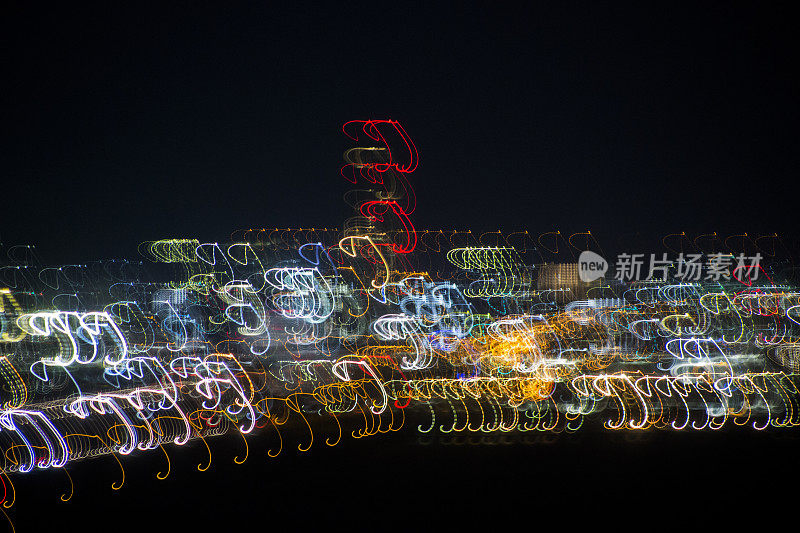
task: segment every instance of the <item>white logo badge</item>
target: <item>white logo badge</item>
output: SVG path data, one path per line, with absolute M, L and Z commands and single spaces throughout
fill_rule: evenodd
M 578 267 L 580 279 L 587 283 L 601 278 L 608 271 L 608 263 L 603 257 L 591 251 L 584 251 L 579 255 Z

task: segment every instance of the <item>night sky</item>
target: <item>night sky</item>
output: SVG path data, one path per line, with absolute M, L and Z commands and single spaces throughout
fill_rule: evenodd
M 421 165 L 412 178 L 418 197 L 417 228 L 547 232 L 592 231 L 605 241 L 636 232 L 659 236 L 678 231 L 792 235 L 798 116 L 794 20 L 786 10 L 765 6 L 678 9 L 586 6 L 561 9 L 531 3 L 527 9 L 453 6 L 441 9 L 338 3 L 327 8 L 264 4 L 230 7 L 201 2 L 170 7 L 25 10 L 11 6 L 2 18 L 3 60 L 2 241 L 7 244 L 34 244 L 48 263 L 135 255 L 138 242 L 173 236 L 225 241 L 236 229 L 271 227 L 336 227 L 349 214 L 341 198 L 349 186 L 338 174 L 343 151 L 353 145 L 339 130 L 345 120 L 398 119 L 417 143 Z
M 115 257 L 135 257 L 138 243 L 172 236 L 224 241 L 237 229 L 271 227 L 337 227 L 349 213 L 341 198 L 349 185 L 338 173 L 344 150 L 354 145 L 339 130 L 348 119 L 399 120 L 417 144 L 421 164 L 412 179 L 417 195 L 416 228 L 562 232 L 593 230 L 603 242 L 638 233 L 652 237 L 680 231 L 796 235 L 797 103 L 797 22 L 788 9 L 756 3 L 746 6 L 574 6 L 493 2 L 481 8 L 455 3 L 443 8 L 337 2 L 324 8 L 283 3 L 156 3 L 123 9 L 114 2 L 101 7 L 4 6 L 2 18 L 1 243 L 34 244 L 45 262 L 60 263 Z M 299 526 L 329 527 L 341 519 L 365 528 L 377 521 L 418 528 L 424 519 L 452 525 L 520 516 L 542 528 L 550 515 L 564 525 L 615 522 L 621 513 L 633 512 L 639 521 L 704 509 L 708 517 L 732 516 L 731 503 L 742 514 L 780 513 L 786 500 L 769 488 L 777 479 L 796 478 L 795 442 L 749 434 L 651 438 L 632 443 L 619 436 L 600 442 L 585 435 L 568 446 L 425 448 L 382 436 L 350 446 L 266 460 L 267 440 L 253 439 L 251 466 L 233 466 L 241 441 L 220 441 L 219 466 L 208 473 L 196 472 L 203 450 L 172 454 L 175 471 L 166 483 L 154 480 L 164 457 L 131 458 L 130 487 L 117 493 L 108 487 L 119 476 L 111 459 L 75 468 L 76 498 L 67 505 L 57 501 L 69 484 L 63 474 L 37 473 L 22 481 L 17 526 L 49 519 L 68 530 L 145 530 L 217 522 L 274 529 L 280 516 Z M 121 520 L 117 510 L 125 508 L 138 518 Z

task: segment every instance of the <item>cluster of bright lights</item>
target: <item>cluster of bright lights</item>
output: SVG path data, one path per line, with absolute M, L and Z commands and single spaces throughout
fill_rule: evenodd
M 344 421 L 356 427 L 350 434 L 356 438 L 408 428 L 424 433 L 477 433 L 649 428 L 713 430 L 729 425 L 780 428 L 800 425 L 800 289 L 764 275 L 760 286 L 740 280 L 688 283 L 664 281 L 583 283 L 551 265 L 572 263 L 585 232 L 563 239 L 558 231 L 540 235 L 429 231 L 417 232 L 410 220 L 417 204 L 409 181 L 418 164 L 417 149 L 397 121 L 350 121 L 343 129 L 351 139 L 369 144 L 348 149 L 341 172 L 357 189 L 346 197 L 354 212 L 341 229 L 267 229 L 242 231 L 231 244 L 205 243 L 195 239 L 164 239 L 140 245 L 148 265 L 121 260 L 49 268 L 15 251 L 12 262 L 0 268 L 0 439 L 2 475 L 63 467 L 77 460 L 103 454 L 119 456 L 161 448 L 169 461 L 166 447 L 235 432 L 245 439 L 253 431 L 276 431 L 282 450 L 281 429 L 293 425 L 308 429 L 310 439 L 297 447 L 306 451 L 314 441 L 314 428 L 335 426 L 337 436 L 323 439 L 328 446 L 341 442 Z

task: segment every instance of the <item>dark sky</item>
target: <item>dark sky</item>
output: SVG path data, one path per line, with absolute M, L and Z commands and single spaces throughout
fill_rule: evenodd
M 391 118 L 402 122 L 420 150 L 420 168 L 412 177 L 418 195 L 417 228 L 472 228 L 476 230 L 593 231 L 605 237 L 633 232 L 660 235 L 673 232 L 793 232 L 795 223 L 798 95 L 795 20 L 786 9 L 754 3 L 748 7 L 650 8 L 583 6 L 553 8 L 533 2 L 520 11 L 498 1 L 484 7 L 427 8 L 334 2 L 328 9 L 291 3 L 254 3 L 246 7 L 194 2 L 166 8 L 156 3 L 143 7 L 5 9 L 2 19 L 2 221 L 0 239 L 6 244 L 33 243 L 50 262 L 134 255 L 138 242 L 167 237 L 225 238 L 240 227 L 337 227 L 347 212 L 341 197 L 348 185 L 338 174 L 342 152 L 351 145 L 338 128 L 346 120 Z

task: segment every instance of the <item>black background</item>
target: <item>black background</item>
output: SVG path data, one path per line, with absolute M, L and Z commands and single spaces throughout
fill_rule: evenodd
M 646 432 L 582 431 L 568 435 L 532 434 L 530 443 L 455 445 L 437 440 L 421 445 L 412 425 L 400 433 L 345 440 L 333 449 L 322 443 L 325 437 L 336 440 L 335 426 L 317 430 L 311 451 L 299 452 L 296 447 L 309 445 L 308 431 L 284 433 L 284 451 L 274 459 L 266 455 L 279 449 L 276 434 L 267 432 L 248 438 L 250 454 L 243 466 L 232 461 L 245 455 L 241 438 L 234 436 L 210 440 L 212 466 L 202 473 L 196 469 L 208 463 L 208 455 L 201 442 L 179 448 L 167 445 L 173 468 L 167 480 L 157 480 L 155 475 L 166 470 L 166 460 L 160 451 L 122 458 L 127 480 L 118 492 L 110 487 L 121 480 L 119 465 L 109 456 L 70 465 L 75 493 L 67 504 L 59 500 L 70 493 L 70 482 L 61 470 L 38 471 L 14 478 L 18 500 L 11 512 L 18 531 L 62 530 L 183 531 L 285 529 L 425 530 L 547 528 L 631 530 L 695 527 L 723 528 L 776 527 L 791 521 L 796 508 L 798 434 L 791 430 L 756 431 L 750 427 L 733 427 L 715 432 L 681 431 Z
M 227 6 L 200 2 L 135 8 L 6 8 L 2 21 L 3 59 L 2 242 L 34 244 L 48 263 L 135 255 L 138 242 L 167 237 L 227 238 L 235 229 L 271 227 L 337 227 L 348 213 L 340 197 L 349 185 L 338 174 L 342 152 L 353 145 L 339 130 L 350 119 L 389 118 L 402 122 L 420 150 L 420 167 L 412 178 L 418 196 L 417 227 L 543 232 L 592 230 L 604 242 L 629 233 L 792 233 L 794 226 L 797 99 L 795 16 L 778 5 L 652 7 L 579 5 L 561 9 L 535 2 L 522 9 L 513 4 L 424 8 L 407 5 L 338 3 L 325 7 L 261 3 Z
M 338 129 L 347 119 L 399 119 L 420 149 L 420 167 L 412 178 L 418 197 L 417 228 L 592 231 L 603 241 L 632 233 L 656 238 L 671 232 L 778 233 L 793 239 L 796 229 L 797 21 L 786 4 L 616 6 L 496 2 L 477 6 L 333 3 L 325 7 L 279 3 L 196 3 L 144 4 L 124 9 L 114 3 L 92 7 L 6 6 L 2 12 L 2 149 L 0 153 L 0 239 L 5 244 L 34 244 L 46 263 L 135 256 L 138 242 L 168 237 L 222 240 L 241 227 L 337 227 L 348 213 L 341 198 L 348 185 L 338 174 L 342 152 L 351 145 Z M 383 436 L 269 461 L 256 443 L 247 466 L 231 465 L 233 450 L 213 472 L 196 473 L 194 460 L 184 459 L 165 483 L 154 479 L 162 458 L 132 458 L 129 485 L 115 493 L 108 486 L 117 476 L 111 459 L 75 467 L 76 497 L 66 505 L 58 501 L 65 475 L 44 471 L 22 481 L 15 518 L 19 530 L 35 530 L 36 523 L 53 520 L 66 529 L 158 529 L 228 523 L 254 529 L 278 528 L 284 518 L 300 529 L 348 521 L 360 529 L 388 526 L 421 529 L 427 519 L 442 525 L 522 518 L 532 528 L 593 524 L 628 525 L 671 518 L 683 524 L 698 510 L 710 521 L 757 515 L 762 520 L 785 513 L 791 493 L 779 487 L 797 475 L 794 441 L 781 434 L 764 436 L 745 429 L 721 434 L 647 436 L 642 442 L 604 434 L 560 439 L 557 445 L 426 447 Z M 236 439 L 218 445 L 237 450 Z

